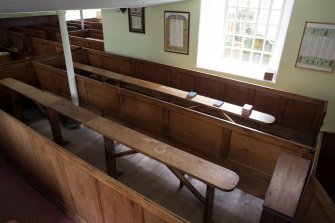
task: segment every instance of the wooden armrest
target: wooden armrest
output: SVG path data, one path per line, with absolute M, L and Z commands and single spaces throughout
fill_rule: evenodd
M 310 161 L 300 157 L 285 152 L 280 154 L 265 198 L 263 206 L 264 208 L 281 216 L 286 219 L 293 219 L 303 189 L 310 165 Z

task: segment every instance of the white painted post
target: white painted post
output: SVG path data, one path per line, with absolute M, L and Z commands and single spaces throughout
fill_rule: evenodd
M 64 54 L 66 67 L 67 71 L 67 74 L 72 102 L 72 103 L 77 106 L 79 105 L 79 102 L 77 88 L 75 80 L 74 70 L 70 45 L 66 21 L 65 16 L 65 11 L 63 10 L 61 11 L 57 11 L 60 26 L 61 34 L 62 41 Z
M 83 10 L 80 10 L 81 26 L 81 28 L 83 31 L 85 27 L 84 26 L 84 21 L 83 14 Z

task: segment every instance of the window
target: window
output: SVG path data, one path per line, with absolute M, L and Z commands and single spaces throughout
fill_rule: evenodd
M 294 0 L 203 0 L 201 4 L 201 11 L 199 40 L 197 64 L 198 67 L 257 79 L 263 79 L 265 72 L 276 73 L 278 68 L 289 19 Z
M 88 10 L 83 10 L 83 17 L 84 19 L 89 18 L 95 18 L 99 16 L 97 15 L 101 15 L 101 10 L 99 9 L 86 9 Z M 72 20 L 76 20 L 80 19 L 80 10 L 66 10 L 66 19 L 67 21 Z

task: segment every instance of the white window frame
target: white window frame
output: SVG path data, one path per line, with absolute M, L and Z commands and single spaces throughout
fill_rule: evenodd
M 282 10 L 279 30 L 278 30 L 270 64 L 266 65 L 256 64 L 233 60 L 228 60 L 223 58 L 224 48 L 225 26 L 227 22 L 225 18 L 229 8 L 225 5 L 228 0 L 201 0 L 201 6 L 199 36 L 197 63 L 197 67 L 220 72 L 247 77 L 260 80 L 263 80 L 265 72 L 269 72 L 274 73 L 274 77 L 272 81 L 275 82 L 275 77 L 277 76 L 282 50 L 283 48 L 294 0 L 284 0 L 285 5 Z

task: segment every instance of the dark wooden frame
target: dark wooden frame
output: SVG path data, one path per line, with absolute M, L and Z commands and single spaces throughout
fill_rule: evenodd
M 144 7 L 140 8 L 129 8 L 128 11 L 128 18 L 129 28 L 129 32 L 142 33 L 144 34 L 145 32 L 145 11 Z M 133 27 L 132 18 L 133 17 L 139 17 L 141 19 L 140 24 L 141 27 L 139 28 Z
M 164 11 L 164 49 L 166 52 L 170 52 L 184 54 L 188 55 L 189 53 L 189 46 L 190 26 L 190 12 L 176 11 Z M 187 17 L 187 21 L 183 24 L 186 25 L 187 25 L 185 29 L 185 25 L 183 31 L 183 47 L 174 46 L 170 45 L 169 24 L 169 20 L 167 20 L 166 15 L 168 13 L 175 13 L 176 15 L 180 14 L 184 14 L 185 17 Z

